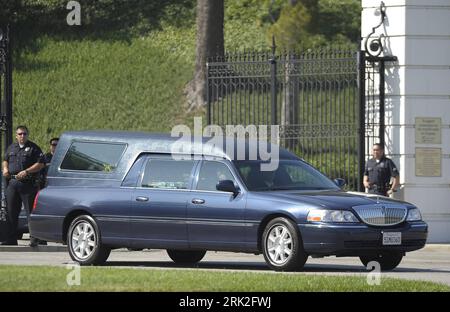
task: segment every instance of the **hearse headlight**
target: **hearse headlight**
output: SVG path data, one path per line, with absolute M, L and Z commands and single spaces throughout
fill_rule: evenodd
M 420 212 L 418 208 L 414 208 L 409 210 L 407 218 L 407 221 L 421 221 L 422 219 L 421 213 Z
M 352 212 L 343 210 L 312 210 L 308 212 L 307 221 L 312 222 L 326 222 L 347 223 L 352 223 L 359 222 L 358 220 Z

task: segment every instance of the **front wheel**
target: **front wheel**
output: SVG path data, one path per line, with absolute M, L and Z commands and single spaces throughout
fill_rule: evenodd
M 366 268 L 369 263 L 373 261 L 378 262 L 380 266 L 380 269 L 384 271 L 391 270 L 395 269 L 400 263 L 402 261 L 403 255 L 402 253 L 396 252 L 385 252 L 387 253 L 374 254 L 376 255 L 361 256 L 360 259 L 363 264 Z
M 308 256 L 304 250 L 302 241 L 294 223 L 285 218 L 281 217 L 271 220 L 266 226 L 262 236 L 262 245 L 264 257 L 267 264 L 273 269 L 277 271 L 285 271 L 302 270 L 306 261 Z
M 167 253 L 172 260 L 176 263 L 181 264 L 194 264 L 202 260 L 207 251 L 203 250 L 173 250 L 167 249 Z
M 109 247 L 103 245 L 101 241 L 100 232 L 94 219 L 88 215 L 82 215 L 75 218 L 70 225 L 67 236 L 68 248 L 69 253 L 72 259 L 82 265 L 100 265 L 105 263 L 111 251 Z

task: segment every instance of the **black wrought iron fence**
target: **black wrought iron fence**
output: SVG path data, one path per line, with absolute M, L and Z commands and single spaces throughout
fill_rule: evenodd
M 280 125 L 280 144 L 316 166 L 331 178 L 341 177 L 347 179 L 347 188 L 357 190 L 360 183 L 359 171 L 362 164 L 358 155 L 358 147 L 360 135 L 364 135 L 364 130 L 360 128 L 359 117 L 360 112 L 359 105 L 360 97 L 358 85 L 359 73 L 357 51 L 323 50 L 298 53 L 277 54 L 268 52 L 250 52 L 226 54 L 224 58 L 211 58 L 207 64 L 207 83 L 208 123 L 222 126 L 229 125 Z

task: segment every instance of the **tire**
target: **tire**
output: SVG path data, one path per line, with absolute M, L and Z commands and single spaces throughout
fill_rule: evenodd
M 376 255 L 374 255 L 360 256 L 360 259 L 363 264 L 366 268 L 369 263 L 369 262 L 374 261 L 378 262 L 380 264 L 380 268 L 382 271 L 386 271 L 395 269 L 400 263 L 402 261 L 403 255 L 402 253 L 396 252 L 387 252 Z
M 289 271 L 302 270 L 308 257 L 304 249 L 300 235 L 295 225 L 289 220 L 283 217 L 279 217 L 272 220 L 267 224 L 262 235 L 262 244 L 263 254 L 266 262 L 273 270 L 280 271 Z
M 182 264 L 193 264 L 197 263 L 202 260 L 207 251 L 203 250 L 173 250 L 167 249 L 169 250 L 166 250 L 168 255 L 175 263 Z
M 81 265 L 100 265 L 105 263 L 112 249 L 102 244 L 100 232 L 98 226 L 93 218 L 88 215 L 80 215 L 72 221 L 67 234 L 67 242 L 69 254 L 73 261 L 77 262 Z

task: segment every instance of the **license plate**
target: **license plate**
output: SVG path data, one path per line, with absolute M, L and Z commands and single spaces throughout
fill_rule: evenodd
M 401 232 L 383 232 L 383 245 L 401 245 Z

